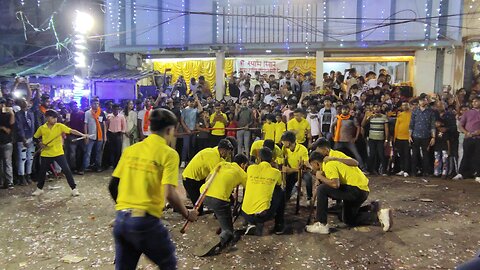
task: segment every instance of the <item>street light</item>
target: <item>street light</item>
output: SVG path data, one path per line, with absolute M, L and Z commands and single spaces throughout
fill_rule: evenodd
M 88 75 L 87 55 L 86 53 L 88 49 L 87 39 L 87 35 L 89 31 L 93 28 L 94 22 L 93 17 L 87 13 L 76 10 L 75 17 L 73 23 L 73 27 L 75 32 L 74 37 L 75 51 L 74 55 L 75 65 L 75 75 L 73 80 L 74 90 L 74 101 L 75 99 L 78 103 L 83 95 L 83 90 L 85 89 L 85 85 L 87 81 L 86 78 Z

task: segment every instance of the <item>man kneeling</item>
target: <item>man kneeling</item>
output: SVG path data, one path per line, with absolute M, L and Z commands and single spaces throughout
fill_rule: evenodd
M 220 167 L 215 178 L 212 182 L 207 191 L 205 201 L 205 205 L 212 209 L 221 227 L 220 239 L 218 244 L 220 248 L 223 248 L 233 240 L 234 236 L 234 231 L 231 206 L 230 197 L 234 189 L 239 185 L 245 186 L 247 178 L 247 174 L 245 170 L 248 166 L 248 158 L 242 154 L 237 154 L 234 158 L 232 162 L 223 161 L 216 165 Z M 205 184 L 201 187 L 200 192 L 204 192 L 207 184 Z M 212 171 L 216 171 L 215 167 Z
M 242 205 L 242 213 L 249 225 L 245 234 L 262 236 L 263 232 L 263 223 L 269 220 L 275 218 L 275 234 L 283 234 L 284 228 L 285 195 L 281 187 L 282 183 L 282 176 L 280 171 L 271 166 L 273 155 L 271 150 L 265 147 L 259 150 L 260 163 L 255 165 L 250 165 L 247 170 L 247 180 L 244 198 Z
M 306 231 L 311 233 L 328 234 L 329 230 L 327 220 L 328 198 L 339 200 L 343 200 L 342 221 L 349 226 L 372 225 L 377 225 L 381 224 L 385 232 L 390 230 L 392 226 L 392 213 L 391 209 L 380 209 L 380 204 L 377 202 L 373 202 L 369 205 L 361 206 L 367 199 L 369 194 L 368 179 L 358 167 L 352 167 L 336 160 L 330 161 L 324 161 L 325 156 L 317 152 L 313 152 L 310 156 L 309 161 L 315 173 L 316 179 L 321 182 L 317 189 L 317 222 L 312 225 L 306 225 Z

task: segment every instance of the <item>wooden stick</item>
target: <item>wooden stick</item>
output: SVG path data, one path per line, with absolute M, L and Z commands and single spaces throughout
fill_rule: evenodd
M 302 165 L 304 165 L 300 163 L 303 161 L 299 161 L 298 167 L 297 182 L 298 180 L 297 194 L 296 205 L 296 209 L 295 214 L 297 214 L 299 213 L 300 203 L 301 192 L 302 184 L 302 179 L 303 177 L 302 172 L 303 174 Z
M 62 133 L 58 135 L 45 144 L 45 148 L 46 147 L 51 143 L 58 138 L 64 134 Z M 33 156 L 35 156 L 39 154 L 43 149 L 44 148 L 41 148 L 39 149 L 35 152 Z
M 212 174 L 210 174 L 207 178 L 206 184 L 207 184 L 204 191 L 197 200 L 193 209 L 197 211 L 201 205 L 202 205 L 210 186 L 212 183 L 221 167 L 220 165 L 219 165 Z M 189 220 L 187 220 L 182 227 L 180 231 L 183 235 L 186 231 L 187 227 L 189 223 Z

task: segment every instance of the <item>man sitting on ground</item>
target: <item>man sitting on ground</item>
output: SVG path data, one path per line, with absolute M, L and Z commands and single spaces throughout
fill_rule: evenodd
M 245 234 L 261 236 L 263 233 L 263 224 L 267 221 L 275 217 L 275 227 L 274 229 L 276 234 L 283 234 L 285 226 L 284 223 L 285 199 L 284 192 L 281 187 L 282 183 L 282 176 L 280 171 L 271 166 L 273 155 L 271 150 L 264 147 L 259 151 L 260 163 L 248 167 L 247 174 L 247 182 L 242 207 L 242 213 L 249 225 Z
M 392 213 L 391 209 L 380 209 L 380 203 L 374 202 L 369 205 L 361 206 L 367 199 L 369 194 L 368 179 L 358 167 L 351 167 L 339 161 L 324 161 L 325 156 L 317 152 L 313 152 L 310 156 L 310 163 L 315 173 L 316 180 L 322 182 L 317 189 L 317 222 L 312 225 L 306 225 L 306 231 L 312 233 L 329 234 L 329 227 L 327 221 L 327 214 L 328 198 L 343 200 L 342 217 L 342 221 L 349 226 L 370 225 L 376 225 L 380 222 L 385 232 L 389 231 L 392 226 Z

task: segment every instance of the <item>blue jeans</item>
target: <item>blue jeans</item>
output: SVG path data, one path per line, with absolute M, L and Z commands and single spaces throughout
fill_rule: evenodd
M 181 138 L 183 138 L 183 143 L 181 157 L 181 161 L 187 162 L 188 161 L 191 159 L 194 151 L 195 142 L 196 138 L 195 134 L 190 134 L 192 135 L 185 135 Z
M 135 270 L 141 254 L 145 254 L 148 258 L 158 265 L 160 269 L 164 270 L 176 269 L 177 265 L 174 245 L 170 238 L 168 230 L 164 227 L 159 218 L 147 214 L 145 217 L 131 217 L 131 213 L 120 211 L 117 212 L 113 233 L 115 241 L 115 270 Z
M 12 161 L 13 147 L 12 143 L 8 143 L 6 144 L 0 144 L 0 184 L 2 184 L 6 186 L 9 185 L 13 185 L 13 172 Z
M 27 142 L 26 148 L 23 143 L 24 142 L 17 142 L 17 149 L 18 153 L 17 160 L 17 165 L 18 169 L 17 172 L 19 176 L 30 175 L 32 172 L 33 159 L 33 155 L 35 151 L 35 147 L 33 143 L 33 141 L 32 141 L 28 143 Z
M 237 136 L 238 146 L 238 154 L 242 153 L 248 156 L 249 156 L 250 148 L 250 144 L 251 132 L 248 130 L 238 130 L 236 136 Z
M 93 140 L 89 140 L 87 146 L 86 144 L 86 149 L 83 160 L 83 170 L 84 170 L 89 167 L 90 163 L 90 159 L 92 151 L 93 149 L 95 152 L 95 165 L 97 169 L 101 169 L 102 152 L 103 142 L 104 141 Z

